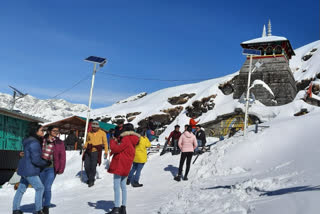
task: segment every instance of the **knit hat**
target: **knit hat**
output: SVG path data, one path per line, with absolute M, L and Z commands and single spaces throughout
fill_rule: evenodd
M 91 125 L 91 127 L 95 128 L 99 128 L 100 126 L 99 127 L 99 122 L 97 121 L 93 121 Z

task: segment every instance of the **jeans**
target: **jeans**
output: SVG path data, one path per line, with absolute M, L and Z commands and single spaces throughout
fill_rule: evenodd
M 44 190 L 44 187 L 41 181 L 39 176 L 30 176 L 28 177 L 21 177 L 20 183 L 16 193 L 14 197 L 13 204 L 13 210 L 20 210 L 20 206 L 22 198 L 29 184 L 33 185 L 32 186 L 35 190 L 36 191 L 35 196 L 35 205 L 36 211 L 38 211 L 42 210 L 43 206 L 42 207 L 42 202 Z
M 201 140 L 197 140 L 197 146 L 195 150 L 195 151 L 199 151 L 199 148 L 197 148 L 202 146 L 202 141 Z
M 96 169 L 97 164 L 98 160 L 98 152 L 86 152 L 85 154 L 85 158 L 84 165 L 85 169 L 88 179 L 89 183 L 95 181 Z
M 122 205 L 125 206 L 126 206 L 127 197 L 127 193 L 126 186 L 127 177 L 123 176 L 121 176 L 114 174 L 114 194 L 115 202 L 114 200 L 115 207 L 120 207 L 120 189 L 121 187 L 122 195 Z
M 43 204 L 43 206 L 50 207 L 51 203 L 51 188 L 54 181 L 56 174 L 55 176 L 54 168 L 52 167 L 47 167 L 49 168 L 45 168 L 40 174 L 40 177 L 41 181 L 44 186 Z
M 182 171 L 185 160 L 186 159 L 187 159 L 186 168 L 185 175 L 184 175 L 186 178 L 189 172 L 192 158 L 193 154 L 193 152 L 182 152 L 181 155 L 180 159 L 179 170 L 178 175 L 182 176 Z
M 132 183 L 139 183 L 140 176 L 142 168 L 144 167 L 144 163 L 136 163 L 134 162 L 133 164 L 130 172 L 128 178 Z M 135 172 L 135 176 L 134 174 Z

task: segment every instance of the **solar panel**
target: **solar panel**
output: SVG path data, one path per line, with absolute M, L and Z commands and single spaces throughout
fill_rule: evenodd
M 85 61 L 87 61 L 101 64 L 102 63 L 107 60 L 104 58 L 93 56 L 91 56 L 85 59 Z

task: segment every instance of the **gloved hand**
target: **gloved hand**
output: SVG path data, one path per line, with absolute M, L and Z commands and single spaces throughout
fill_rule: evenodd
M 108 154 L 106 153 L 104 153 L 104 159 L 107 159 Z
M 52 163 L 53 162 L 49 160 L 45 160 L 47 161 L 47 166 L 50 166 Z

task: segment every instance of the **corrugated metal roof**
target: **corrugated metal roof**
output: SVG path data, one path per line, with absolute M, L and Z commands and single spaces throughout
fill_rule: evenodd
M 23 120 L 30 121 L 30 122 L 34 122 L 43 123 L 48 121 L 44 119 L 39 117 L 34 116 L 20 112 L 3 108 L 0 107 L 0 114 L 16 118 Z

